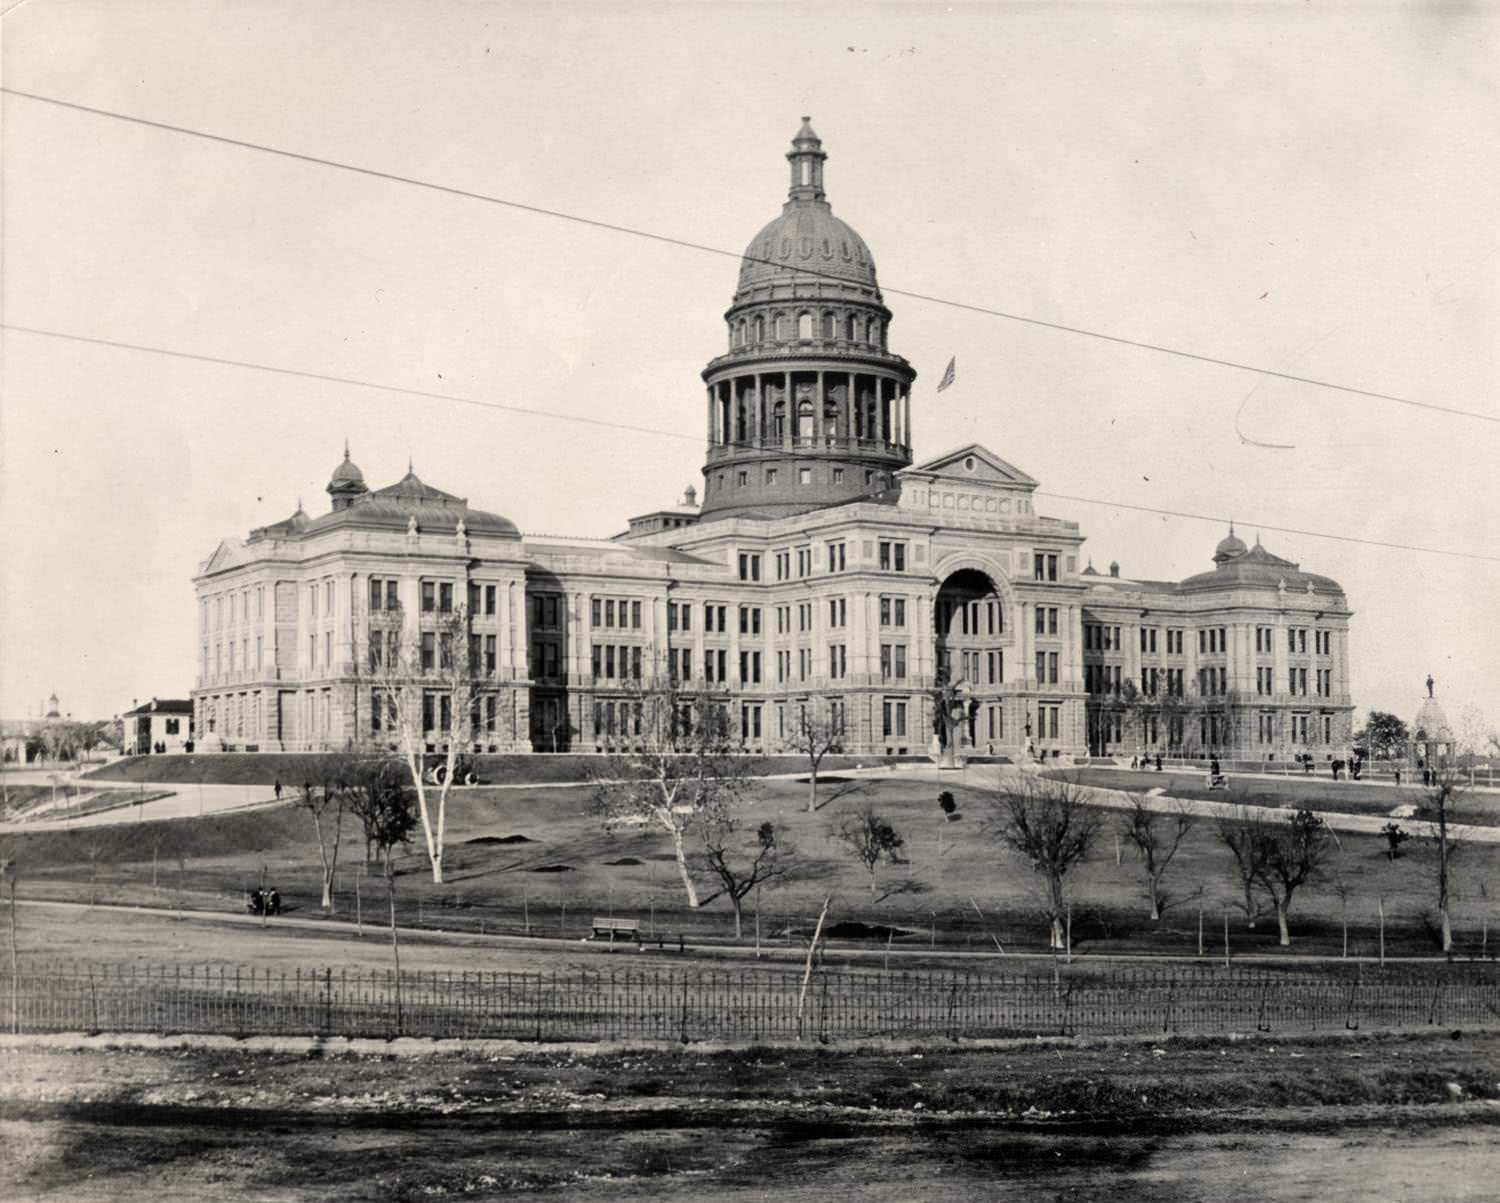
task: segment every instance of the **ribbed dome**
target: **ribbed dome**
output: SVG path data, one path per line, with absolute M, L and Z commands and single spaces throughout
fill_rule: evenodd
M 763 228 L 746 248 L 739 279 L 741 289 L 774 279 L 780 271 L 804 269 L 823 277 L 830 276 L 876 288 L 876 269 L 872 254 L 863 239 L 846 223 L 833 215 L 829 204 L 821 201 L 792 201 L 787 204 L 782 214 Z
M 793 172 L 787 201 L 780 216 L 765 226 L 747 246 L 739 277 L 739 290 L 769 281 L 786 282 L 788 272 L 806 271 L 812 279 L 831 277 L 876 289 L 875 263 L 866 243 L 848 224 L 833 215 L 823 189 L 823 165 L 827 157 L 806 116 L 787 156 Z

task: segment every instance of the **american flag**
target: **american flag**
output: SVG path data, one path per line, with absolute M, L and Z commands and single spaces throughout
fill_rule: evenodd
M 939 393 L 954 383 L 956 371 L 956 356 L 951 358 L 936 389 Z

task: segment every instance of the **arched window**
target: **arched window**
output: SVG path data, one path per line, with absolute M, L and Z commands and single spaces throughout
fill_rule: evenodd
M 856 340 L 857 319 L 851 314 L 846 318 L 846 332 L 845 337 L 851 342 Z
M 753 328 L 753 335 L 754 341 L 758 344 L 764 341 L 764 320 L 762 316 L 757 316 L 754 321 Z
M 813 315 L 809 312 L 804 311 L 798 315 L 797 321 L 798 323 L 798 337 L 802 339 L 811 339 L 813 336 Z
M 746 344 L 746 340 L 747 326 L 745 320 L 742 318 L 738 324 L 737 333 L 737 344 L 742 347 Z
M 874 345 L 878 346 L 882 346 L 881 337 L 881 329 L 879 321 L 875 319 L 871 319 L 869 330 L 869 342 Z
M 822 316 L 822 337 L 825 339 L 833 339 L 835 336 L 835 315 L 830 311 L 825 311 Z
M 789 319 L 785 313 L 776 313 L 773 319 L 774 338 L 779 341 L 783 341 L 789 337 L 790 330 Z
M 804 400 L 799 404 L 798 413 L 798 438 L 806 440 L 811 440 L 815 438 L 815 417 L 814 406 L 810 400 Z

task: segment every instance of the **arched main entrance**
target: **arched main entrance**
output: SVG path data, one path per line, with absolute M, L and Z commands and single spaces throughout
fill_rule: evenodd
M 945 577 L 934 602 L 935 670 L 936 683 L 940 688 L 950 684 L 960 687 L 968 698 L 968 719 L 959 732 L 961 744 L 989 753 L 1008 742 L 1001 697 L 1005 677 L 1004 646 L 1007 641 L 1005 605 L 994 580 L 980 569 L 965 566 Z M 940 729 L 936 732 L 942 741 L 946 733 Z

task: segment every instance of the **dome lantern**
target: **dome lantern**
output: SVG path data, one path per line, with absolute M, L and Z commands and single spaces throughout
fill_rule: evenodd
M 326 489 L 332 499 L 334 511 L 347 509 L 355 499 L 369 491 L 361 471 L 351 460 L 347 438 L 345 439 L 343 460 L 335 470 Z
M 791 201 L 821 201 L 826 197 L 823 188 L 823 164 L 828 156 L 822 149 L 822 143 L 810 125 L 810 117 L 804 115 L 800 129 L 793 141 L 793 148 L 786 156 L 791 166 L 791 181 L 789 195 Z

